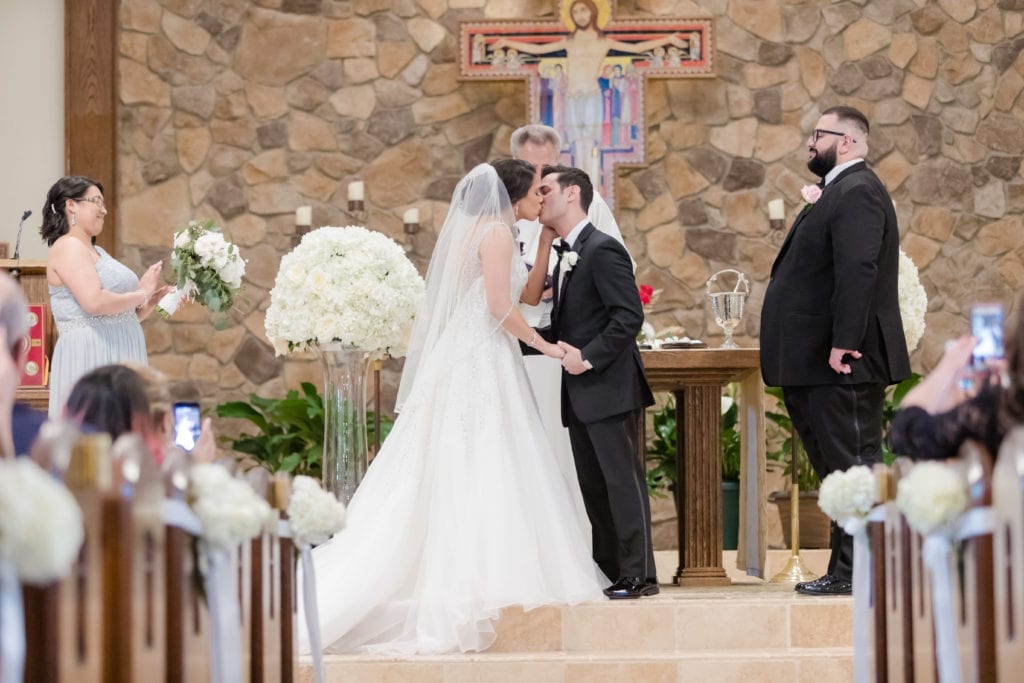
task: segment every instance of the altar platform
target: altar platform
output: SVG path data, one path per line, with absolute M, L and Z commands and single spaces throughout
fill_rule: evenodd
M 478 653 L 391 658 L 361 655 L 325 657 L 326 681 L 363 683 L 411 681 L 418 683 L 520 682 L 645 683 L 795 681 L 851 681 L 853 668 L 852 601 L 851 597 L 819 598 L 795 594 L 791 585 L 771 584 L 731 571 L 732 585 L 712 587 L 681 587 L 663 584 L 661 595 L 634 601 L 607 602 L 566 607 L 544 607 L 525 613 L 517 609 L 506 610 L 496 625 L 498 639 L 488 652 Z M 663 582 L 671 578 L 677 558 L 676 551 L 660 551 L 656 559 Z M 828 551 L 810 550 L 801 555 L 810 569 L 821 572 L 827 563 Z M 789 550 L 770 550 L 767 571 L 779 571 L 789 557 Z M 313 682 L 313 675 L 306 657 L 297 673 L 297 681 Z M 725 567 L 735 566 L 734 550 L 723 557 Z

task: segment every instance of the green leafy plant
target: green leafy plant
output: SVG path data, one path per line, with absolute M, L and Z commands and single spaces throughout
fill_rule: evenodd
M 221 441 L 240 454 L 240 458 L 249 458 L 272 473 L 280 471 L 320 478 L 323 448 L 324 418 L 323 400 L 316 387 L 305 381 L 301 386 L 302 391 L 290 390 L 284 398 L 264 398 L 252 393 L 247 401 L 237 401 L 218 404 L 216 414 L 220 417 L 246 420 L 256 426 L 258 432 L 254 434 L 243 434 L 236 438 L 221 437 Z M 393 425 L 393 419 L 381 414 L 381 442 L 385 439 Z M 373 411 L 367 411 L 368 442 L 374 442 Z
M 665 405 L 653 414 L 653 437 L 647 447 L 647 483 L 650 494 L 656 497 L 664 497 L 666 490 L 673 491 L 678 481 L 676 456 L 677 452 L 677 422 L 674 401 L 670 398 Z M 722 481 L 738 481 L 741 461 L 740 436 L 738 425 L 738 406 L 734 399 L 728 409 L 722 413 L 721 433 L 722 465 Z
M 910 377 L 887 389 L 882 418 L 883 436 L 888 433 L 892 420 L 895 416 L 904 397 L 912 389 L 921 381 L 922 377 L 919 373 L 912 373 Z M 882 449 L 885 465 L 891 465 L 899 455 L 893 452 L 883 437 Z

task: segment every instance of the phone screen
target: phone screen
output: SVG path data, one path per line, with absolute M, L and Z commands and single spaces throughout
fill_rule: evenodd
M 973 363 L 979 366 L 992 359 L 1001 359 L 1004 354 L 1003 333 L 1003 308 L 1001 304 L 977 304 L 972 307 L 971 320 L 972 335 L 976 340 L 976 345 L 973 351 Z
M 195 446 L 200 434 L 201 420 L 200 408 L 198 403 L 174 403 L 174 443 L 186 451 L 191 452 Z

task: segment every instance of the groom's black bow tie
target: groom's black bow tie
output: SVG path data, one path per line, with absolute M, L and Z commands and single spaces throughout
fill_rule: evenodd
M 559 256 L 560 256 L 566 252 L 571 250 L 571 246 L 565 241 L 561 241 L 557 244 L 552 244 L 553 248 Z

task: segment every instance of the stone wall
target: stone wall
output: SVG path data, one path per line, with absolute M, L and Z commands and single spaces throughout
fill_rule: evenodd
M 120 12 L 120 256 L 136 269 L 169 253 L 172 229 L 193 217 L 218 219 L 249 260 L 245 291 L 227 329 L 215 330 L 206 311 L 195 306 L 169 321 L 154 319 L 144 325 L 153 364 L 195 388 L 210 403 L 253 391 L 272 396 L 306 378 L 320 383 L 314 358 L 276 359 L 264 338 L 263 319 L 280 256 L 292 246 L 295 206 L 312 204 L 315 225 L 361 222 L 401 240 L 403 210 L 418 206 L 425 228 L 414 240 L 413 260 L 424 267 L 456 179 L 475 163 L 506 153 L 510 131 L 525 122 L 525 88 L 519 83 L 457 81 L 457 22 L 481 18 L 554 17 L 553 0 L 125 0 Z M 739 343 L 754 345 L 767 274 L 784 232 L 770 230 L 765 209 L 771 198 L 785 198 L 788 224 L 801 206 L 799 188 L 812 179 L 805 167 L 804 139 L 824 107 L 842 103 L 861 107 L 873 122 L 870 161 L 888 186 L 897 205 L 904 247 L 918 265 L 930 299 L 928 330 L 913 360 L 918 371 L 933 366 L 946 340 L 966 331 L 966 309 L 977 299 L 1011 302 L 1024 279 L 1024 250 L 1020 239 L 1024 206 L 1024 118 L 1018 96 L 1024 87 L 1024 0 L 853 0 L 702 0 L 622 0 L 613 15 L 714 16 L 716 79 L 652 80 L 647 87 L 648 167 L 619 170 L 616 188 L 619 222 L 638 267 L 638 279 L 665 290 L 651 317 L 658 328 L 680 324 L 690 336 L 720 340 L 704 299 L 704 282 L 716 269 L 738 267 L 755 283 Z M 367 184 L 368 213 L 354 218 L 346 213 L 346 184 L 357 177 Z M 385 375 L 386 391 L 392 395 L 400 365 L 393 361 Z

